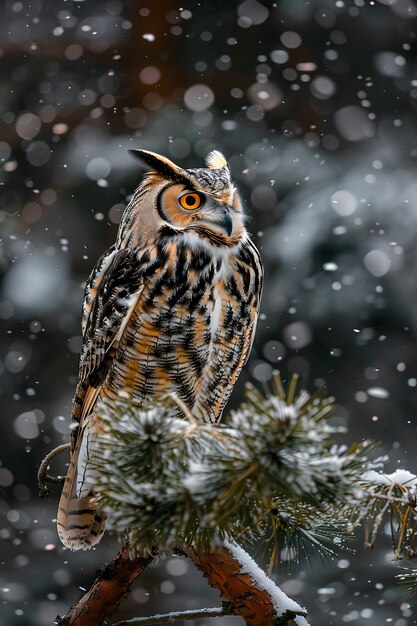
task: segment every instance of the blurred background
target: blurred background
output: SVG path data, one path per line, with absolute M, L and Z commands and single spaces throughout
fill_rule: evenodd
M 126 0 L 4 0 L 0 22 L 0 213 L 2 248 L 0 259 L 0 373 L 2 417 L 0 484 L 1 537 L 0 622 L 7 625 L 45 626 L 67 611 L 93 580 L 97 568 L 117 553 L 116 539 L 107 536 L 94 552 L 68 553 L 59 543 L 54 524 L 59 489 L 46 501 L 37 497 L 36 472 L 42 458 L 53 447 L 68 440 L 70 408 L 77 372 L 82 286 L 98 256 L 114 241 L 123 208 L 141 178 L 140 164 L 126 153 L 133 146 L 159 151 L 185 167 L 200 167 L 208 151 L 216 147 L 227 155 L 250 218 L 249 228 L 266 264 L 266 284 L 257 336 L 250 360 L 233 395 L 231 406 L 240 403 L 245 380 L 267 385 L 274 367 L 281 369 L 284 379 L 298 371 L 311 391 L 323 384 L 336 397 L 338 422 L 350 428 L 346 442 L 371 437 L 389 454 L 391 470 L 399 465 L 416 472 L 417 348 L 417 122 L 416 5 L 414 0 L 254 0 L 148 1 Z M 396 581 L 389 536 L 380 536 L 376 552 L 365 553 L 360 531 L 356 548 L 324 567 L 318 560 L 290 571 L 277 568 L 277 580 L 284 590 L 308 608 L 312 625 L 343 623 L 404 626 L 413 623 L 412 613 Z M 141 576 L 119 618 L 218 604 L 216 595 L 188 561 L 170 556 Z M 238 617 L 207 621 L 214 626 L 240 624 Z M 65 471 L 63 458 L 53 471 Z

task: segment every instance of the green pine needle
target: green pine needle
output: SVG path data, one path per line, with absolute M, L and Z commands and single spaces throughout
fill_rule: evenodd
M 408 602 L 413 606 L 417 606 L 417 569 L 402 568 L 403 571 L 395 577 L 403 587 L 403 591 L 408 594 L 406 600 Z
M 338 552 L 345 547 L 346 540 L 352 537 L 351 525 L 344 514 L 337 508 L 330 506 L 319 508 L 310 504 L 293 501 L 281 497 L 274 500 L 268 512 L 266 528 L 263 540 L 263 551 L 270 554 L 269 569 L 272 570 L 277 563 L 287 565 L 290 570 L 292 565 L 304 560 L 311 564 L 311 557 L 316 555 L 324 562 L 332 558 L 338 558 Z

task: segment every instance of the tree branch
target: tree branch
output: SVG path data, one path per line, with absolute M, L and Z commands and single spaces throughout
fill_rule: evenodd
M 207 579 L 210 585 L 219 590 L 225 600 L 221 608 L 214 608 L 174 612 L 146 617 L 139 617 L 119 622 L 113 626 L 151 625 L 192 619 L 231 615 L 241 616 L 248 626 L 279 626 L 308 625 L 304 618 L 306 611 L 282 592 L 237 544 L 228 543 L 223 547 L 212 550 L 181 544 L 177 545 L 176 550 L 190 558 Z M 132 545 L 125 543 L 116 558 L 99 571 L 96 579 L 90 589 L 68 612 L 64 617 L 57 616 L 55 623 L 59 626 L 102 626 L 106 620 L 117 612 L 121 599 L 129 593 L 131 584 L 144 570 L 157 553 L 145 557 L 132 555 Z
M 40 497 L 43 497 L 49 494 L 49 491 L 45 484 L 46 482 L 58 484 L 63 482 L 65 478 L 64 476 L 59 476 L 55 477 L 47 474 L 48 467 L 53 459 L 65 450 L 69 449 L 71 444 L 67 443 L 68 444 L 63 444 L 53 449 L 43 460 L 39 468 L 37 477 L 39 494 Z
M 237 544 L 228 544 L 223 547 L 211 550 L 180 544 L 177 548 L 179 552 L 189 557 L 206 578 L 211 586 L 219 590 L 221 594 L 233 608 L 233 614 L 241 616 L 248 626 L 291 626 L 297 616 L 306 616 L 306 611 L 296 603 L 288 598 L 264 573 L 247 554 Z
M 136 556 L 132 558 L 130 545 L 126 542 L 115 559 L 98 571 L 98 575 L 90 589 L 68 612 L 64 617 L 57 617 L 55 623 L 59 626 L 101 626 L 106 618 L 110 617 L 117 612 L 121 599 L 129 593 L 131 584 L 154 559 L 155 555 L 150 555 L 146 557 Z
M 234 614 L 229 605 L 225 604 L 223 607 L 207 608 L 174 612 L 146 617 L 142 617 L 134 618 L 115 623 L 113 626 L 135 626 L 139 624 L 143 626 L 149 626 L 157 624 L 170 623 L 178 621 L 184 621 L 194 619 L 210 618 L 215 617 L 230 615 Z

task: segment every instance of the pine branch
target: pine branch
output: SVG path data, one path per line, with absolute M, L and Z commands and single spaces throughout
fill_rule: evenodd
M 64 617 L 57 616 L 55 623 L 59 626 L 101 626 L 106 618 L 110 617 L 116 613 L 122 598 L 129 593 L 131 584 L 144 570 L 152 561 L 155 555 L 150 555 L 145 557 L 139 556 L 132 557 L 132 548 L 126 542 L 114 560 L 98 571 L 97 577 L 89 590 L 68 612 Z
M 345 519 L 340 520 L 340 511 L 333 504 L 320 507 L 311 503 L 295 502 L 282 497 L 274 499 L 272 505 L 264 519 L 265 523 L 265 536 L 269 539 L 260 546 L 261 553 L 270 552 L 269 563 L 269 572 L 272 572 L 279 562 L 280 569 L 287 566 L 290 570 L 294 560 L 298 563 L 303 556 L 309 563 L 312 553 L 318 555 L 322 561 L 338 556 L 338 552 L 348 539 L 352 538 L 352 529 Z
M 126 537 L 144 555 L 156 545 L 162 550 L 172 548 L 178 538 L 200 546 L 220 546 L 226 538 L 243 543 L 261 538 L 266 550 L 277 557 L 285 541 L 290 540 L 291 548 L 307 553 L 310 546 L 321 554 L 333 552 L 325 544 L 335 536 L 346 536 L 350 529 L 349 514 L 358 504 L 359 484 L 364 471 L 381 467 L 380 461 L 368 461 L 367 456 L 372 449 L 371 444 L 363 443 L 348 448 L 333 444 L 331 437 L 340 431 L 329 423 L 333 401 L 318 392 L 312 396 L 303 390 L 297 394 L 295 378 L 286 397 L 277 374 L 275 395 L 265 397 L 252 387 L 248 388 L 246 402 L 229 417 L 230 426 L 198 423 L 178 416 L 179 405 L 163 397 L 151 405 L 138 407 L 121 401 L 111 406 L 103 405 L 100 410 L 106 431 L 99 436 L 95 452 L 96 492 L 101 506 L 111 512 L 110 525 L 121 536 Z

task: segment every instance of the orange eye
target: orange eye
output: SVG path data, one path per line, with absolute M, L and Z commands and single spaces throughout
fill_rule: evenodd
M 194 210 L 202 206 L 203 202 L 203 197 L 198 193 L 186 193 L 179 197 L 179 203 L 181 207 L 187 210 Z

